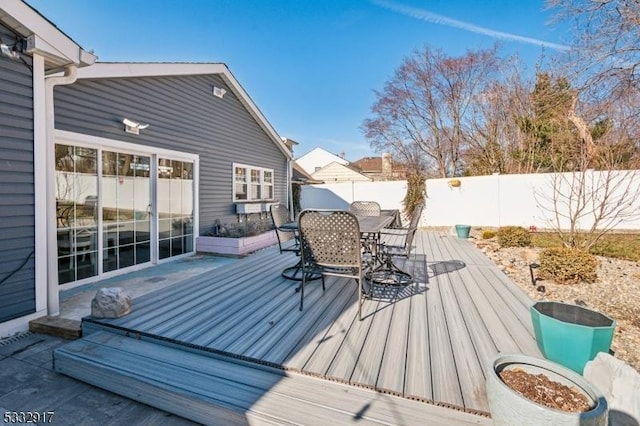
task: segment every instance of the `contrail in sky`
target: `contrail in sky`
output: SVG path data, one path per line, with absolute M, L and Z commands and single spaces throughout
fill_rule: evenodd
M 413 18 L 437 24 L 461 29 L 467 31 L 492 37 L 504 40 L 508 40 L 535 45 L 552 49 L 564 51 L 569 50 L 569 46 L 544 41 L 537 39 L 494 30 L 482 27 L 466 22 L 450 18 L 422 9 L 420 9 L 384 0 L 370 0 L 373 4 Z

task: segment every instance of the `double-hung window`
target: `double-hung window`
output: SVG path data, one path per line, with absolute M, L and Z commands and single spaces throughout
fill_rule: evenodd
M 272 169 L 239 164 L 233 164 L 233 202 L 269 200 L 273 199 L 274 193 L 274 174 Z

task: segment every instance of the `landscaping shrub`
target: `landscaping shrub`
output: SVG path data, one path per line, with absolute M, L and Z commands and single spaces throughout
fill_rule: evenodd
M 531 236 L 527 229 L 517 226 L 508 226 L 499 228 L 497 235 L 499 244 L 504 247 L 523 247 L 531 245 Z
M 539 272 L 539 276 L 544 279 L 551 279 L 559 283 L 566 284 L 578 283 L 583 281 L 592 282 L 597 278 L 597 271 L 598 261 L 594 255 L 574 248 L 563 248 L 548 248 L 543 250 L 540 255 L 539 261 L 540 265 Z
M 490 239 L 496 236 L 496 232 L 491 230 L 486 230 L 482 232 L 482 239 Z

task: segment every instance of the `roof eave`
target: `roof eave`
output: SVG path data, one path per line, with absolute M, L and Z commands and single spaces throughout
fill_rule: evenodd
M 0 22 L 9 27 L 20 36 L 24 37 L 28 42 L 24 53 L 42 55 L 45 60 L 46 69 L 53 69 L 71 65 L 75 65 L 80 67 L 90 65 L 96 61 L 97 57 L 91 53 L 86 51 L 29 5 L 19 0 L 3 0 L 0 4 Z

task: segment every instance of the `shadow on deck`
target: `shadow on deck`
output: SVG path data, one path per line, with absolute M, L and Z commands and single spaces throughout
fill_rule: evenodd
M 84 340 L 92 340 L 98 345 L 111 338 L 103 333 L 134 337 L 148 344 L 160 344 L 182 352 L 186 361 L 167 355 L 166 363 L 204 371 L 215 368 L 216 363 L 231 361 L 234 366 L 255 366 L 252 380 L 262 380 L 262 394 L 248 388 L 241 392 L 245 401 L 236 408 L 253 407 L 280 386 L 282 377 L 296 378 L 295 390 L 301 386 L 311 393 L 333 386 L 356 385 L 344 388 L 351 394 L 373 390 L 400 397 L 415 405 L 426 402 L 455 409 L 456 420 L 465 425 L 464 412 L 485 415 L 488 409 L 484 387 L 485 370 L 498 352 L 521 353 L 540 356 L 531 329 L 528 308 L 532 301 L 470 242 L 433 232 L 419 231 L 415 239 L 416 247 L 411 258 L 398 264 L 414 276 L 414 283 L 407 287 L 375 288 L 372 297 L 363 305 L 363 321 L 357 319 L 357 289 L 354 281 L 328 277 L 325 293 L 316 281 L 305 288 L 305 310 L 298 311 L 299 295 L 294 290 L 297 284 L 281 277 L 280 271 L 296 261 L 293 254 L 281 254 L 275 249 L 268 249 L 208 273 L 136 299 L 133 312 L 126 317 L 110 320 L 87 317 L 83 321 Z M 153 355 L 153 346 L 143 349 L 140 356 L 152 366 L 163 354 Z M 220 365 L 229 375 L 238 374 L 238 383 L 248 380 L 245 372 Z M 188 358 L 197 355 L 210 355 L 210 362 Z M 73 375 L 74 365 L 62 366 L 63 373 Z M 352 421 L 365 414 L 356 411 L 349 417 Z M 445 415 L 438 411 L 436 418 L 445 423 Z M 147 377 L 162 374 L 150 368 Z M 233 399 L 222 403 L 234 410 Z M 221 386 L 213 380 L 206 386 Z M 383 398 L 374 392 L 368 398 Z

